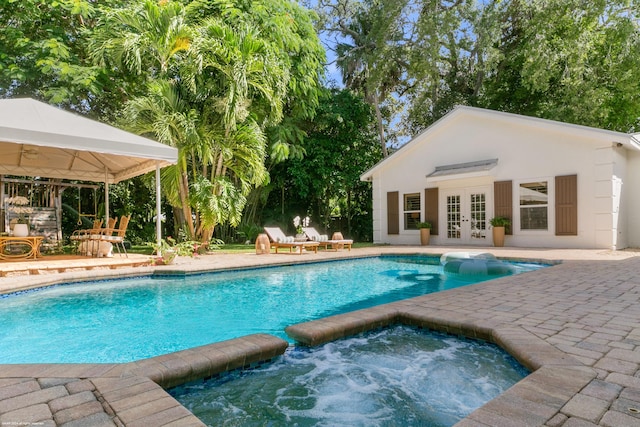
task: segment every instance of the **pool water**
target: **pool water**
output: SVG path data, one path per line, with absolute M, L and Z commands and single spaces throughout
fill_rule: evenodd
M 468 280 L 447 276 L 434 258 L 415 256 L 370 258 L 175 277 L 143 277 L 62 285 L 0 297 L 0 363 L 104 363 L 129 362 L 254 333 L 268 333 L 287 339 L 283 329 L 288 325 L 470 284 Z M 533 264 L 515 265 L 518 272 L 533 270 L 542 266 Z
M 313 349 L 289 348 L 286 353 L 275 361 L 252 370 L 227 373 L 217 378 L 193 383 L 170 390 L 172 395 L 207 425 L 244 426 L 288 425 L 305 426 L 369 426 L 392 425 L 451 426 L 526 376 L 528 372 L 510 356 L 495 345 L 400 326 L 354 338 L 332 342 Z

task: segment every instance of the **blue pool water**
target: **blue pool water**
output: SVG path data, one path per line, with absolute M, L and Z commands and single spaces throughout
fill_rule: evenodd
M 170 390 L 173 396 L 206 424 L 210 426 L 420 426 L 440 427 L 451 426 L 526 376 L 528 372 L 504 351 L 491 344 L 400 326 L 330 343 L 312 349 L 291 347 L 278 360 L 252 370 L 236 371 L 205 381 L 199 381 Z
M 370 258 L 177 277 L 145 277 L 62 285 L 8 296 L 0 299 L 0 363 L 95 363 L 128 362 L 254 333 L 269 333 L 286 339 L 283 329 L 288 325 L 438 291 L 468 285 L 470 281 L 447 276 L 433 258 L 415 256 Z M 533 264 L 515 264 L 517 272 L 533 270 L 542 266 Z

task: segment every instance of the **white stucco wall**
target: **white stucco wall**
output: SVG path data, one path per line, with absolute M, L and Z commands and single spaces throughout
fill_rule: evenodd
M 579 127 L 552 122 L 548 125 L 539 121 L 529 122 L 482 110 L 456 114 L 438 122 L 372 171 L 374 218 L 374 241 L 378 243 L 401 244 L 419 244 L 418 230 L 403 230 L 402 204 L 404 193 L 421 193 L 421 214 L 424 219 L 424 188 L 439 187 L 441 213 L 444 194 L 448 189 L 487 186 L 491 189 L 487 206 L 487 218 L 493 217 L 493 181 L 513 181 L 513 235 L 507 237 L 506 245 L 527 247 L 619 248 L 627 244 L 626 239 L 619 237 L 633 228 L 640 229 L 639 219 L 627 217 L 618 210 L 625 180 L 640 179 L 640 172 L 635 172 L 635 178 L 627 177 L 631 168 L 627 167 L 625 148 L 616 148 L 611 135 Z M 520 182 L 547 181 L 549 186 L 548 230 L 540 231 L 520 230 L 519 210 L 518 203 Z M 554 180 L 556 176 L 575 174 L 578 178 L 578 236 L 555 236 L 555 203 Z M 498 165 L 489 172 L 450 177 L 437 181 L 425 177 L 440 166 L 485 160 L 498 158 Z M 400 234 L 387 235 L 387 217 L 386 196 L 388 191 L 398 191 L 400 207 Z M 440 215 L 440 236 L 431 236 L 434 244 L 452 243 L 443 238 L 445 219 Z M 640 242 L 640 230 L 636 236 L 629 234 L 630 241 Z M 635 161 L 640 164 L 640 156 L 634 156 Z M 640 200 L 634 200 L 637 208 Z
M 624 191 L 625 201 L 623 205 L 626 213 L 625 218 L 627 242 L 627 247 L 640 248 L 640 157 L 640 152 L 634 152 L 630 151 L 627 156 L 628 164 L 626 179 L 623 187 Z

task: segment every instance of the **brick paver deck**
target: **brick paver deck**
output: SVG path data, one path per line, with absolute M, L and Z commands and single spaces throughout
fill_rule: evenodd
M 489 340 L 502 346 L 534 372 L 505 393 L 477 410 L 458 425 L 463 426 L 640 426 L 640 258 L 631 253 L 612 253 L 604 251 L 520 251 L 491 249 L 499 256 L 541 259 L 564 259 L 565 263 L 542 270 L 415 298 L 290 327 L 288 333 L 300 340 L 315 344 L 392 323 L 406 323 Z M 158 425 L 190 426 L 203 425 L 161 388 L 212 375 L 226 369 L 246 366 L 279 355 L 287 345 L 284 341 L 265 335 L 256 335 L 127 364 L 77 365 L 0 365 L 0 426 L 19 425 L 71 426 Z M 348 252 L 310 254 L 292 257 L 287 255 L 251 256 L 216 255 L 188 262 L 175 268 L 200 271 L 214 268 L 235 268 L 259 264 L 286 263 L 392 252 L 411 253 L 422 252 L 443 253 L 453 248 L 373 248 Z M 0 289 L 15 289 L 15 279 L 0 278 Z M 120 272 L 104 271 L 109 275 L 134 274 L 125 270 Z M 71 278 L 62 272 L 54 281 Z

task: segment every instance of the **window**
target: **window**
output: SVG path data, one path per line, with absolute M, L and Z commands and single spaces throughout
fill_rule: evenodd
M 548 230 L 548 181 L 542 181 L 540 182 L 520 183 L 519 192 L 520 218 L 520 228 L 523 230 Z
M 417 229 L 417 223 L 420 222 L 420 193 L 414 193 L 410 194 L 404 194 L 404 229 L 407 230 L 413 229 Z

